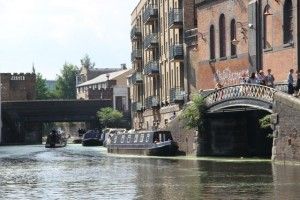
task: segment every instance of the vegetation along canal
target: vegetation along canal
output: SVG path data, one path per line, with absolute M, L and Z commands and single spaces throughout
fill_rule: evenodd
M 218 158 L 195 158 L 179 157 L 171 158 L 149 157 L 130 156 L 107 154 L 105 147 L 84 147 L 80 145 L 72 145 L 59 149 L 45 149 L 43 145 L 35 146 L 18 146 L 0 147 L 0 189 L 1 199 L 35 199 L 39 198 L 48 199 L 153 199 L 225 199 L 246 199 L 250 197 L 254 199 L 298 199 L 300 195 L 300 173 L 299 166 L 279 165 L 274 165 L 268 160 L 261 160 Z

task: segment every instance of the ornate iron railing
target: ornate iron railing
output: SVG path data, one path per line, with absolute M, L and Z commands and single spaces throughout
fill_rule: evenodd
M 151 61 L 146 64 L 144 68 L 144 74 L 149 76 L 158 75 L 159 73 L 159 65 L 157 60 L 153 60 L 155 61 Z
M 170 45 L 169 52 L 169 56 L 170 60 L 183 60 L 183 54 L 184 56 L 183 49 L 183 45 L 181 44 L 176 44 L 171 46 Z
M 145 50 L 153 48 L 158 47 L 158 34 L 156 33 L 152 33 L 148 35 L 145 38 L 144 42 L 144 46 Z
M 135 72 L 131 77 L 131 83 L 134 84 L 142 84 L 143 82 L 143 77 L 141 72 Z
M 143 109 L 142 103 L 140 102 L 133 102 L 132 105 L 132 111 L 135 112 L 141 112 Z
M 146 98 L 145 101 L 145 107 L 146 109 L 157 108 L 159 107 L 159 98 L 155 96 L 150 96 Z
M 185 42 L 188 46 L 194 46 L 198 44 L 198 29 L 196 28 L 192 29 L 190 29 L 186 31 L 185 32 L 184 36 Z
M 144 23 L 148 23 L 150 22 L 158 19 L 158 7 L 157 5 L 149 4 L 146 8 L 143 14 L 143 21 Z
M 133 26 L 131 30 L 131 40 L 137 40 L 138 39 L 142 36 L 140 27 L 138 26 Z
M 170 91 L 170 101 L 172 102 L 179 103 L 177 102 L 182 102 L 184 101 L 184 97 L 185 93 L 183 89 L 179 87 L 175 87 L 177 88 L 171 88 Z
M 258 100 L 269 103 L 273 103 L 273 100 L 274 94 L 276 90 L 272 88 L 260 85 L 252 84 L 238 84 L 240 85 L 236 85 L 230 86 L 215 90 L 206 96 L 205 97 L 206 107 L 210 107 L 218 103 L 225 101 L 237 99 L 253 99 Z
M 174 28 L 181 27 L 183 22 L 183 10 L 178 8 L 175 8 L 171 10 L 168 15 L 168 20 L 169 28 Z
M 142 57 L 142 50 L 140 49 L 133 49 L 131 55 L 131 60 L 132 62 L 138 60 L 140 60 Z

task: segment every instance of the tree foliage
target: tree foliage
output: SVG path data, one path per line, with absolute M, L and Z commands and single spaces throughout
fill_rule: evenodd
M 266 116 L 260 119 L 259 120 L 260 127 L 264 129 L 270 128 L 271 122 L 271 115 L 266 115 Z
M 199 95 L 194 95 L 191 102 L 185 107 L 180 117 L 180 120 L 182 120 L 186 128 L 190 129 L 194 128 L 198 129 L 199 128 L 203 128 L 204 119 L 205 109 L 205 102 L 203 97 Z
M 99 119 L 100 123 L 104 125 L 106 127 L 115 127 L 116 125 L 116 124 L 120 123 L 121 119 L 123 118 L 123 114 L 120 112 L 110 107 L 106 107 L 101 109 L 97 112 L 97 116 Z
M 93 69 L 95 65 L 95 63 L 92 63 L 89 56 L 87 54 L 84 56 L 85 57 L 80 60 L 82 67 L 84 67 L 88 69 Z
M 36 75 L 36 99 L 40 99 L 38 100 L 44 99 L 48 99 L 49 97 L 49 91 L 46 84 L 46 78 L 45 80 L 42 76 L 42 74 L 38 73 Z
M 58 75 L 57 80 L 55 91 L 55 95 L 59 98 L 66 99 L 76 99 L 76 77 L 78 69 L 77 66 L 71 64 L 65 63 L 62 70 L 61 71 L 61 75 Z

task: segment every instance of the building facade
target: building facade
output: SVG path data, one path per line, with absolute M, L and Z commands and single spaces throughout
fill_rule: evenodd
M 255 0 L 251 1 L 247 0 L 218 0 L 214 1 L 210 0 L 196 0 L 196 7 L 198 27 L 198 66 L 196 71 L 197 89 L 209 89 L 214 88 L 217 83 L 226 86 L 240 83 L 242 77 L 261 70 L 266 71 L 270 68 L 275 77 L 275 82 L 285 82 L 290 69 L 298 70 L 299 63 L 297 52 L 299 39 L 297 32 L 298 17 L 297 8 L 299 6 L 297 0 L 283 0 L 279 1 L 275 0 Z
M 194 16 L 194 0 L 141 0 L 131 14 L 132 24 L 131 34 L 132 48 L 131 60 L 133 68 L 135 71 L 130 78 L 133 119 L 133 124 L 135 129 L 149 129 L 153 128 L 164 127 L 172 116 L 176 115 L 184 101 L 188 92 L 187 79 L 184 58 L 185 54 L 184 37 L 184 30 L 194 28 L 195 24 Z
M 77 99 L 109 99 L 113 101 L 113 107 L 119 111 L 128 112 L 129 108 L 129 89 L 127 85 L 127 77 L 132 73 L 132 69 L 124 69 L 126 70 L 121 70 L 114 72 L 103 74 L 96 77 L 90 80 L 80 84 L 76 86 L 77 90 Z

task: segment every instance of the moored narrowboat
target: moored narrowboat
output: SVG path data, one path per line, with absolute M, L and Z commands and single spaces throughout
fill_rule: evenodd
M 144 131 L 140 132 L 137 132 L 129 134 L 129 133 L 116 134 L 112 136 L 109 140 L 107 144 L 107 148 L 109 153 L 130 154 L 140 155 L 159 156 L 171 156 L 176 154 L 178 149 L 177 143 L 172 140 L 171 132 L 167 131 Z
M 103 145 L 104 137 L 103 137 L 104 135 L 100 132 L 97 130 L 89 130 L 83 135 L 82 144 L 84 146 L 99 146 Z

